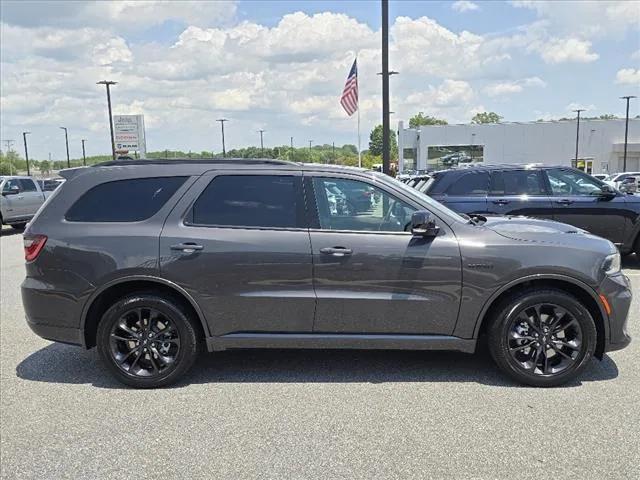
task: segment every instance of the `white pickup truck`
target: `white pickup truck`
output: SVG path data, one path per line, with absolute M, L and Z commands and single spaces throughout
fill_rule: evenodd
M 9 225 L 17 229 L 24 229 L 26 225 L 39 209 L 51 192 L 43 192 L 38 182 L 32 178 L 27 176 L 0 176 L 0 224 Z

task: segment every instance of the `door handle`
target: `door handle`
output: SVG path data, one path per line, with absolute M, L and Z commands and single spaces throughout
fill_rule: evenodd
M 573 200 L 565 199 L 561 199 L 556 201 L 557 204 L 565 205 L 569 205 L 575 202 L 571 201 Z
M 169 246 L 172 251 L 173 250 L 181 251 L 185 253 L 194 253 L 195 251 L 199 251 L 203 250 L 204 246 L 200 245 L 190 242 L 186 242 L 184 243 L 177 244 Z
M 501 199 L 497 199 L 499 200 L 494 200 L 493 203 L 499 205 L 506 205 L 510 203 L 510 201 L 509 200 Z
M 324 254 L 331 255 L 338 257 L 342 257 L 347 255 L 351 255 L 353 253 L 351 249 L 344 247 L 326 247 L 320 249 L 320 252 Z

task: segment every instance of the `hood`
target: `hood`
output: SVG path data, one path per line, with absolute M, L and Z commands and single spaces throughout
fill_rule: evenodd
M 577 236 L 587 236 L 594 237 L 586 231 L 570 225 L 550 220 L 537 219 L 525 217 L 506 217 L 486 217 L 486 221 L 483 226 L 492 230 L 504 237 L 517 240 L 552 243 L 562 243 L 569 242 Z

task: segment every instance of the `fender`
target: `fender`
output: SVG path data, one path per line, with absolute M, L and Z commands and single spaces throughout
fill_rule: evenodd
M 474 339 L 478 338 L 480 328 L 487 312 L 490 307 L 498 297 L 511 288 L 529 281 L 536 280 L 558 280 L 573 284 L 589 294 L 598 306 L 602 318 L 607 321 L 603 321 L 606 339 L 609 339 L 609 317 L 603 307 L 597 293 L 592 287 L 580 280 L 572 277 L 559 274 L 534 274 L 516 279 L 504 285 L 492 294 L 485 303 L 476 321 L 473 337 Z
M 187 299 L 196 312 L 206 337 L 210 337 L 210 331 L 202 310 L 189 293 L 184 289 L 178 285 L 170 281 L 160 277 L 145 275 L 132 275 L 113 280 L 103 285 L 92 293 L 85 303 L 82 311 L 80 329 L 83 333 L 83 338 L 88 311 L 98 296 L 111 287 L 132 281 L 144 281 L 158 283 L 173 289 Z

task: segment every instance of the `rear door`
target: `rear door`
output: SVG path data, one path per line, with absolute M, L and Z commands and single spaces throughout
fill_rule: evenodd
M 29 216 L 33 216 L 44 202 L 44 197 L 32 179 L 28 178 L 23 178 L 19 180 L 21 187 L 21 193 L 23 200 L 24 215 Z
M 258 170 L 229 173 L 217 172 L 203 175 L 177 205 L 165 223 L 160 241 L 160 259 L 163 276 L 188 291 L 202 308 L 211 332 L 216 336 L 232 333 L 258 333 L 311 332 L 315 308 L 310 240 L 302 191 L 300 171 L 265 172 Z
M 554 204 L 554 218 L 558 221 L 579 227 L 601 237 L 608 239 L 614 243 L 619 244 L 624 242 L 626 229 L 631 227 L 631 221 L 636 218 L 637 214 L 627 206 L 624 194 L 618 194 L 613 197 L 606 197 L 601 194 L 601 182 L 587 174 L 573 169 L 565 168 L 545 169 L 551 191 Z
M 546 187 L 542 171 L 535 169 L 506 169 L 504 170 L 492 170 L 491 175 L 491 186 L 487 201 L 487 209 L 489 213 L 499 215 L 519 215 L 550 219 L 554 218 L 553 204 Z

